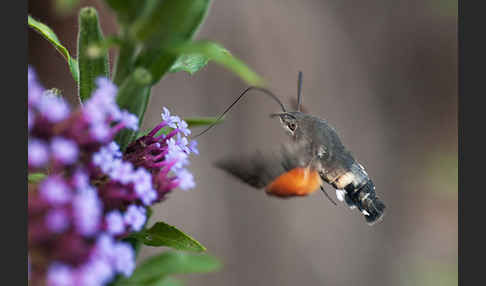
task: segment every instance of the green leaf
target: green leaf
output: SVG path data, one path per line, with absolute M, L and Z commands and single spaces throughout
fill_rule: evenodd
M 258 86 L 264 86 L 264 82 L 262 78 L 250 68 L 240 60 L 232 55 L 231 53 L 220 45 L 216 43 L 208 41 L 198 41 L 194 42 L 188 42 L 174 48 L 174 52 L 178 54 L 184 54 L 189 55 L 198 54 L 223 66 L 236 74 L 249 85 Z
M 98 13 L 96 9 L 92 7 L 86 7 L 81 9 L 79 16 L 78 47 L 79 80 L 78 91 L 81 101 L 84 101 L 89 98 L 96 87 L 95 79 L 101 76 L 109 78 L 109 61 L 108 50 L 101 48 L 104 44 L 104 38 L 98 19 Z
M 119 89 L 117 97 L 117 103 L 121 109 L 124 109 L 135 115 L 139 118 L 139 127 L 142 120 L 148 104 L 150 93 L 150 85 L 152 77 L 148 71 L 142 68 L 137 68 L 124 82 Z M 136 137 L 137 131 L 125 129 L 118 133 L 115 140 L 120 146 L 123 151 Z
M 195 254 L 189 253 L 169 251 L 149 258 L 140 264 L 135 270 L 131 277 L 120 280 L 116 285 L 153 285 L 169 275 L 177 274 L 200 273 L 206 273 L 218 270 L 221 268 L 221 263 L 213 257 L 206 254 Z
M 68 64 L 71 73 L 75 81 L 78 82 L 79 80 L 79 73 L 78 64 L 76 59 L 72 58 L 69 53 L 67 49 L 62 45 L 54 32 L 46 25 L 34 19 L 29 15 L 28 18 L 28 25 L 37 32 L 43 37 L 51 43 L 56 49 L 66 60 Z
M 137 20 L 131 28 L 130 32 L 133 37 L 149 45 L 153 44 L 158 45 L 170 42 L 189 39 L 196 33 L 207 14 L 211 0 L 167 0 L 163 1 L 153 0 L 147 0 L 148 2 Z
M 32 184 L 36 184 L 38 183 L 46 177 L 46 175 L 42 173 L 30 173 L 32 174 L 28 174 L 28 183 Z
M 204 126 L 213 124 L 218 123 L 218 124 L 222 122 L 224 120 L 222 119 L 218 120 L 218 118 L 216 117 L 187 117 L 189 118 L 184 118 L 184 119 L 190 128 L 191 127 Z
M 210 5 L 211 0 L 167 0 L 163 1 L 149 0 L 144 10 L 131 27 L 129 31 L 130 37 L 144 44 L 136 61 L 136 66 L 141 66 L 147 68 L 153 76 L 153 84 L 159 81 L 162 76 L 173 66 L 179 56 L 178 54 L 174 54 L 170 50 L 175 44 L 191 40 L 206 16 Z
M 209 59 L 209 58 L 203 55 L 199 54 L 190 54 L 186 55 L 183 55 L 179 57 L 173 65 L 168 72 L 175 73 L 173 72 L 184 71 L 192 75 L 196 72 L 202 68 L 208 63 Z
M 158 222 L 150 228 L 140 233 L 139 237 L 145 245 L 154 246 L 163 246 L 170 247 L 177 250 L 200 252 L 206 251 L 206 248 L 197 241 L 188 235 L 184 233 L 175 227 L 167 224 L 163 222 Z

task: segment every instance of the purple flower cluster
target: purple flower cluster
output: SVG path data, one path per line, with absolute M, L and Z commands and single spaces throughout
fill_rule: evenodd
M 133 166 L 147 170 L 152 175 L 153 181 L 153 186 L 157 192 L 157 200 L 163 199 L 164 195 L 174 188 L 178 187 L 184 190 L 192 189 L 195 185 L 193 175 L 185 168 L 189 163 L 189 158 L 190 154 L 199 154 L 196 141 L 189 142 L 186 136 L 191 133 L 186 122 L 177 116 L 171 115 L 168 109 L 164 107 L 162 115 L 162 122 L 153 129 L 146 135 L 139 138 L 128 146 L 123 156 L 124 159 L 131 162 Z M 142 176 L 137 179 L 142 179 Z
M 147 221 L 146 207 L 162 200 L 174 188 L 189 189 L 195 186 L 193 175 L 187 170 L 190 153 L 198 154 L 195 141 L 189 142 L 186 136 L 190 134 L 187 123 L 164 108 L 162 122 L 146 135 L 131 143 L 123 153 L 112 138 L 123 128 L 138 129 L 138 117 L 118 108 L 116 101 L 117 87 L 104 77 L 97 80 L 97 89 L 81 108 L 72 110 L 62 98 L 47 91 L 38 83 L 35 73 L 29 67 L 28 74 L 28 163 L 29 173 L 41 172 L 47 175 L 39 182 L 29 185 L 28 206 L 29 275 L 32 283 L 46 285 L 105 285 L 117 275 L 130 276 L 135 267 L 135 254 L 131 245 L 121 240 L 130 233 L 140 231 Z

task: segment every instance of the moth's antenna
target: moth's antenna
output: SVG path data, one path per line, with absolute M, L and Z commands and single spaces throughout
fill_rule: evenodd
M 299 71 L 298 74 L 298 87 L 297 94 L 298 102 L 297 111 L 301 111 L 302 97 L 302 87 L 303 75 L 302 71 Z
M 280 106 L 283 112 L 284 112 L 285 114 L 286 110 L 283 104 L 278 98 L 278 97 L 268 90 L 267 89 L 254 86 L 250 86 L 242 92 L 236 100 L 218 117 L 216 121 L 209 126 L 204 130 L 198 134 L 190 138 L 192 138 L 193 139 L 200 136 L 205 133 L 218 123 L 221 118 L 229 111 L 230 111 L 233 106 L 249 91 L 251 90 L 255 90 L 260 91 L 274 99 Z

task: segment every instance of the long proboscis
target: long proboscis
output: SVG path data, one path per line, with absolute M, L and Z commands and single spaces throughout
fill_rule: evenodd
M 278 98 L 276 95 L 275 95 L 270 91 L 264 88 L 253 86 L 249 86 L 251 87 L 246 88 L 230 106 L 217 118 L 215 122 L 210 125 L 205 129 L 198 134 L 192 137 L 192 139 L 196 138 L 200 136 L 208 131 L 218 123 L 226 114 L 226 113 L 230 111 L 235 104 L 239 102 L 239 101 L 245 94 L 251 90 L 255 90 L 260 91 L 274 99 L 280 106 L 283 112 L 284 112 L 285 114 L 286 110 L 283 104 Z

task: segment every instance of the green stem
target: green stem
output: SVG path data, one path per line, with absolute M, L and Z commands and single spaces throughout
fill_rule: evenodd
M 113 73 L 113 81 L 117 86 L 121 86 L 121 85 L 128 76 L 133 69 L 134 63 L 135 43 L 130 41 L 124 41 L 119 50 Z
M 129 75 L 120 87 L 117 98 L 117 102 L 120 108 L 126 110 L 135 115 L 139 118 L 139 125 L 140 125 L 147 107 L 150 95 L 151 88 L 150 84 L 152 80 L 150 73 L 146 70 L 142 68 L 137 68 L 133 73 Z M 115 140 L 119 145 L 122 150 L 125 149 L 128 144 L 135 139 L 137 132 L 132 130 L 123 130 L 116 136 Z

